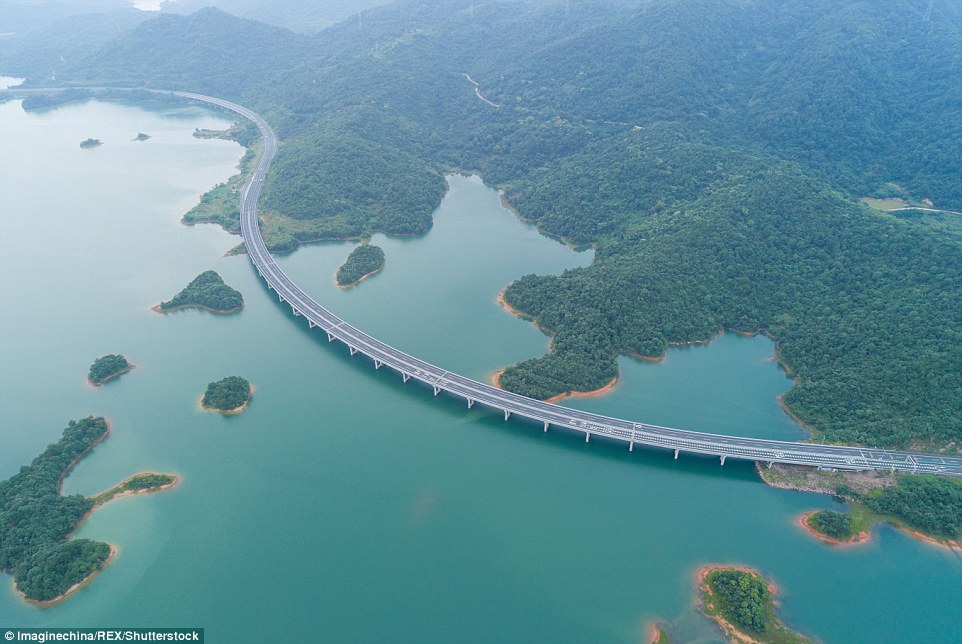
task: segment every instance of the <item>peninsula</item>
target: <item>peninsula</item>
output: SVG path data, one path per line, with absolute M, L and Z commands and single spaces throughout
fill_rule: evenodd
M 123 355 L 117 354 L 109 354 L 96 359 L 89 369 L 87 380 L 92 386 L 99 386 L 109 381 L 117 378 L 133 369 L 134 365 L 127 360 Z
M 60 440 L 50 446 L 28 466 L 21 467 L 17 474 L 0 483 L 0 569 L 13 573 L 15 587 L 27 600 L 40 605 L 49 605 L 62 600 L 88 582 L 108 564 L 116 554 L 116 548 L 107 543 L 86 539 L 68 539 L 70 535 L 94 509 L 114 498 L 130 494 L 168 489 L 178 483 L 178 477 L 167 474 L 141 473 L 122 482 L 107 492 L 89 498 L 78 494 L 61 496 L 62 482 L 73 466 L 109 434 L 110 426 L 104 418 L 92 416 L 78 421 L 70 421 Z
M 336 280 L 339 287 L 346 288 L 353 286 L 382 270 L 385 262 L 385 256 L 383 251 L 379 246 L 368 244 L 362 244 L 355 248 L 349 255 L 345 262 L 337 271 Z
M 873 524 L 885 521 L 917 538 L 951 547 L 960 548 L 959 543 L 962 538 L 962 479 L 932 475 L 834 472 L 777 464 L 770 468 L 756 467 L 762 479 L 773 487 L 830 494 L 851 504 L 847 521 L 856 542 L 867 536 Z M 811 528 L 831 539 L 845 540 L 845 520 L 831 515 L 825 516 L 825 511 L 803 515 L 804 527 Z
M 170 300 L 151 308 L 158 312 L 166 313 L 187 308 L 198 308 L 216 313 L 226 314 L 238 311 L 243 307 L 243 298 L 240 292 L 225 284 L 220 275 L 214 271 L 210 270 L 199 275 L 193 280 L 181 291 Z
M 829 544 L 838 545 L 861 543 L 867 542 L 870 536 L 871 521 L 865 519 L 864 515 L 830 510 L 822 510 L 803 514 L 799 519 L 799 523 L 804 530 L 815 537 Z
M 253 388 L 247 380 L 238 376 L 230 376 L 217 381 L 209 383 L 201 401 L 203 408 L 229 415 L 240 413 L 245 410 L 252 397 Z

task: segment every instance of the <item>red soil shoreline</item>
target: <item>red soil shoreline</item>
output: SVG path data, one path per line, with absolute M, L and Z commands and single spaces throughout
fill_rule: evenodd
M 159 304 L 149 307 L 151 311 L 164 315 L 187 309 L 198 309 L 219 315 L 226 315 L 238 312 L 243 309 L 243 302 L 241 305 L 228 310 L 221 310 L 215 309 L 199 304 L 188 304 L 180 305 L 163 310 Z
M 868 543 L 871 538 L 871 532 L 861 532 L 854 535 L 847 540 L 841 540 L 822 533 L 808 524 L 808 519 L 819 511 L 818 510 L 806 512 L 798 516 L 796 522 L 805 532 L 823 542 L 835 546 L 853 546 Z
M 716 570 L 735 569 L 756 576 L 767 583 L 769 593 L 772 597 L 773 603 L 777 603 L 774 598 L 778 593 L 778 589 L 775 584 L 767 580 L 758 571 L 746 566 L 738 565 L 709 564 L 698 568 L 695 575 L 697 587 L 699 591 L 699 602 L 703 601 L 702 597 L 707 596 L 710 600 L 715 598 L 706 580 L 708 574 Z M 710 616 L 720 627 L 726 636 L 737 642 L 742 642 L 746 644 L 762 644 L 758 641 L 746 634 L 718 614 Z

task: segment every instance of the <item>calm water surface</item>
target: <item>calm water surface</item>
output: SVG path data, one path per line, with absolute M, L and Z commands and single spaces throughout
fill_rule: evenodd
M 758 568 L 779 585 L 785 621 L 827 642 L 950 641 L 962 639 L 962 561 L 883 526 L 862 548 L 832 549 L 811 540 L 792 524 L 801 511 L 834 505 L 827 497 L 772 490 L 759 482 L 750 465 L 637 450 L 509 421 L 410 383 L 308 330 L 256 277 L 246 257 L 223 257 L 239 240 L 211 226 L 183 227 L 177 222 L 204 190 L 230 176 L 243 150 L 231 142 L 193 139 L 193 129 L 225 127 L 223 116 L 197 108 L 91 102 L 28 115 L 10 101 L 0 106 L 0 477 L 7 478 L 58 438 L 68 420 L 98 413 L 112 419 L 114 431 L 65 481 L 64 493 L 94 493 L 141 469 L 179 473 L 184 483 L 171 492 L 116 501 L 94 514 L 76 534 L 118 544 L 121 556 L 93 582 L 61 605 L 39 610 L 18 600 L 9 575 L 0 576 L 0 623 L 21 626 L 203 626 L 210 642 L 317 641 L 638 642 L 651 619 L 675 620 L 680 641 L 718 641 L 718 633 L 691 609 L 694 571 L 706 562 L 738 562 Z M 495 296 L 511 280 L 526 273 L 557 273 L 591 262 L 591 254 L 571 251 L 515 219 L 477 178 L 453 177 L 430 234 L 419 238 L 374 238 L 386 251 L 386 269 L 350 291 L 338 290 L 331 277 L 354 244 L 334 243 L 304 247 L 280 262 L 305 289 L 346 319 L 401 348 L 477 378 L 546 350 L 547 337 L 499 308 Z M 569 402 L 593 411 L 709 431 L 791 439 L 802 435 L 777 407 L 776 397 L 792 384 L 773 361 L 769 340 L 726 335 L 705 346 L 672 350 L 660 365 L 622 359 L 620 385 L 609 396 Z M 161 317 L 148 309 L 209 268 L 245 294 L 245 311 L 227 318 L 191 311 Z M 207 382 L 236 373 L 256 385 L 255 399 L 245 414 L 228 418 L 198 411 L 197 400 Z M 111 351 L 125 353 L 138 368 L 98 390 L 83 383 L 91 360 Z M 80 140 L 102 138 L 104 146 L 81 151 Z M 153 138 L 130 142 L 140 130 Z

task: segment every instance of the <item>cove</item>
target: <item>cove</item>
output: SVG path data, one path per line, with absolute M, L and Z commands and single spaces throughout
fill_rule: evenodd
M 306 328 L 259 280 L 245 256 L 223 257 L 238 239 L 212 226 L 184 227 L 177 222 L 205 190 L 229 176 L 243 151 L 230 142 L 193 139 L 193 128 L 223 128 L 224 117 L 199 108 L 91 102 L 26 115 L 15 101 L 0 105 L 0 217 L 0 290 L 4 295 L 0 331 L 0 476 L 6 478 L 55 438 L 68 420 L 94 413 L 110 417 L 115 431 L 65 480 L 64 493 L 95 494 L 137 468 L 176 473 L 183 481 L 175 490 L 103 507 L 76 534 L 120 545 L 120 555 L 95 581 L 62 604 L 41 611 L 16 600 L 8 574 L 0 598 L 3 622 L 24 626 L 195 625 L 219 641 L 564 641 L 637 642 L 651 619 L 680 620 L 683 631 L 718 640 L 719 634 L 690 610 L 696 568 L 706 563 L 741 563 L 760 570 L 784 591 L 781 615 L 789 626 L 827 641 L 943 640 L 962 620 L 962 564 L 952 555 L 883 526 L 865 548 L 840 552 L 813 541 L 792 523 L 801 510 L 834 507 L 829 498 L 770 489 L 758 481 L 750 465 L 623 448 L 516 423 L 412 387 Z M 331 278 L 354 244 L 313 244 L 279 260 L 295 281 L 339 315 L 397 347 L 476 378 L 547 350 L 548 337 L 500 308 L 495 296 L 511 280 L 526 273 L 556 273 L 590 263 L 592 254 L 573 252 L 511 216 L 481 179 L 453 176 L 430 233 L 420 238 L 374 237 L 387 256 L 383 272 L 345 292 Z M 706 346 L 671 349 L 663 365 L 620 359 L 622 381 L 607 397 L 564 401 L 591 410 L 697 429 L 793 438 L 799 430 L 778 411 L 775 397 L 792 384 L 772 361 L 769 340 L 725 335 Z M 147 308 L 210 268 L 245 295 L 245 310 L 227 318 L 191 311 L 160 317 Z M 206 383 L 236 372 L 258 387 L 255 401 L 242 416 L 224 417 L 197 411 L 195 399 Z M 82 382 L 93 357 L 123 352 L 139 369 L 95 391 Z M 78 142 L 90 136 L 105 141 L 98 149 L 80 151 Z M 139 130 L 152 136 L 147 142 L 129 142 Z

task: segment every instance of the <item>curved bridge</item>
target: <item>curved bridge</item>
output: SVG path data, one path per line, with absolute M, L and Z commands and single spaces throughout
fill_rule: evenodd
M 509 392 L 459 375 L 405 353 L 359 330 L 320 305 L 294 283 L 275 262 L 260 233 L 257 215 L 257 203 L 264 179 L 275 154 L 277 142 L 273 131 L 261 117 L 245 107 L 217 98 L 185 92 L 173 92 L 179 96 L 227 109 L 256 123 L 263 137 L 264 149 L 253 176 L 243 189 L 241 199 L 241 230 L 250 258 L 259 274 L 284 302 L 290 305 L 295 315 L 306 318 L 311 328 L 319 327 L 326 332 L 329 341 L 339 340 L 348 346 L 351 355 L 362 353 L 373 361 L 375 368 L 389 367 L 400 373 L 405 383 L 412 378 L 432 386 L 435 396 L 444 392 L 466 399 L 468 408 L 476 404 L 500 411 L 506 420 L 513 414 L 542 424 L 545 432 L 553 425 L 584 433 L 586 443 L 594 435 L 626 443 L 631 451 L 636 444 L 673 450 L 676 459 L 681 452 L 718 456 L 723 464 L 729 458 L 763 462 L 813 466 L 826 469 L 863 470 L 871 469 L 962 476 L 962 458 L 855 447 L 813 444 L 710 434 L 664 427 L 614 418 L 559 406 Z

